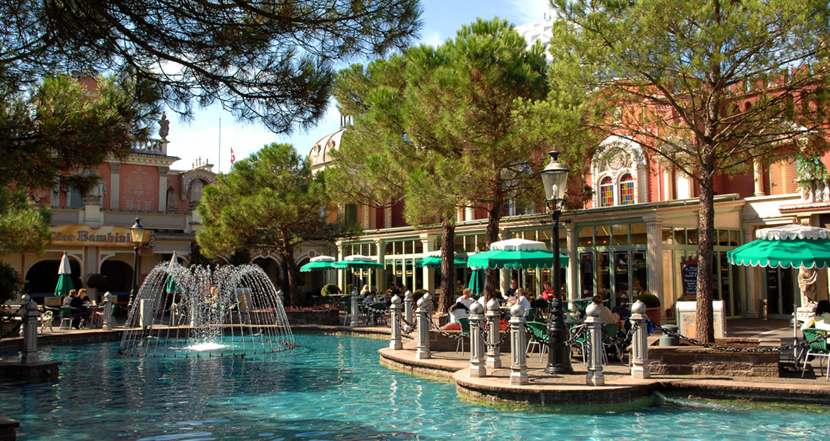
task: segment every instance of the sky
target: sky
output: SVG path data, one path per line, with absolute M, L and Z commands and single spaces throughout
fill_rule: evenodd
M 191 169 L 197 161 L 214 164 L 213 171 L 227 173 L 231 166 L 231 148 L 237 161 L 244 158 L 273 142 L 291 143 L 300 154 L 306 155 L 317 140 L 339 129 L 340 121 L 339 114 L 332 99 L 327 113 L 317 126 L 304 132 L 296 129 L 292 135 L 276 135 L 260 125 L 249 123 L 239 124 L 230 113 L 224 111 L 218 105 L 196 110 L 192 122 L 181 121 L 175 116 L 167 116 L 170 120 L 168 155 L 182 158 L 170 167 L 179 170 Z M 455 35 L 462 25 L 472 23 L 479 17 L 487 19 L 498 17 L 507 20 L 517 26 L 527 23 L 542 21 L 549 8 L 548 0 L 421 0 L 423 11 L 421 18 L 423 24 L 418 42 L 437 46 Z M 351 60 L 365 65 L 372 60 Z

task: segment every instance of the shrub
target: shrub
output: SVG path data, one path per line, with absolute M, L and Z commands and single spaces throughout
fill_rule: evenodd
M 351 284 L 347 284 L 346 288 L 346 292 L 350 294 L 351 294 L 354 288 L 354 285 L 350 283 Z
M 87 287 L 92 288 L 98 289 L 100 291 L 106 291 L 108 288 L 108 280 L 106 276 L 101 274 L 93 274 L 88 277 L 87 283 Z
M 647 308 L 656 308 L 660 307 L 661 303 L 659 299 L 656 295 L 648 293 L 642 293 L 635 299 L 635 303 L 638 300 L 643 302 Z
M 322 296 L 326 296 L 332 294 L 337 294 L 341 293 L 339 287 L 335 284 L 326 284 L 321 290 L 321 294 Z

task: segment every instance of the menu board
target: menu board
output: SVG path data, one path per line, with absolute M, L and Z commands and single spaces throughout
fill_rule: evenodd
M 688 260 L 690 261 L 681 262 L 681 275 L 684 295 L 689 296 L 696 296 L 697 288 L 698 260 Z

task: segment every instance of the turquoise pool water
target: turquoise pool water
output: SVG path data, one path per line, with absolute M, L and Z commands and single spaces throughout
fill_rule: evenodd
M 136 359 L 117 356 L 117 343 L 100 345 L 54 346 L 42 348 L 41 359 L 63 360 L 60 380 L 53 383 L 0 383 L 0 413 L 20 421 L 19 440 L 89 440 L 346 440 L 539 440 L 560 439 L 583 440 L 644 440 L 705 439 L 763 440 L 826 439 L 830 433 L 830 415 L 757 406 L 749 408 L 721 404 L 688 402 L 669 403 L 643 411 L 590 415 L 559 415 L 500 411 L 459 401 L 453 385 L 422 380 L 380 368 L 376 351 L 389 343 L 377 340 L 328 336 L 296 335 L 297 350 L 268 355 L 266 359 Z

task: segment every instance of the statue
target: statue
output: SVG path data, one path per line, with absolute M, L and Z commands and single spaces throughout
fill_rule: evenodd
M 816 305 L 816 288 L 815 284 L 818 274 L 816 270 L 803 267 L 799 268 L 798 280 L 798 284 L 802 294 L 802 307 L 814 309 Z
M 158 133 L 162 140 L 166 141 L 169 133 L 169 120 L 166 119 L 166 113 L 163 112 L 161 120 L 159 122 L 159 129 Z

